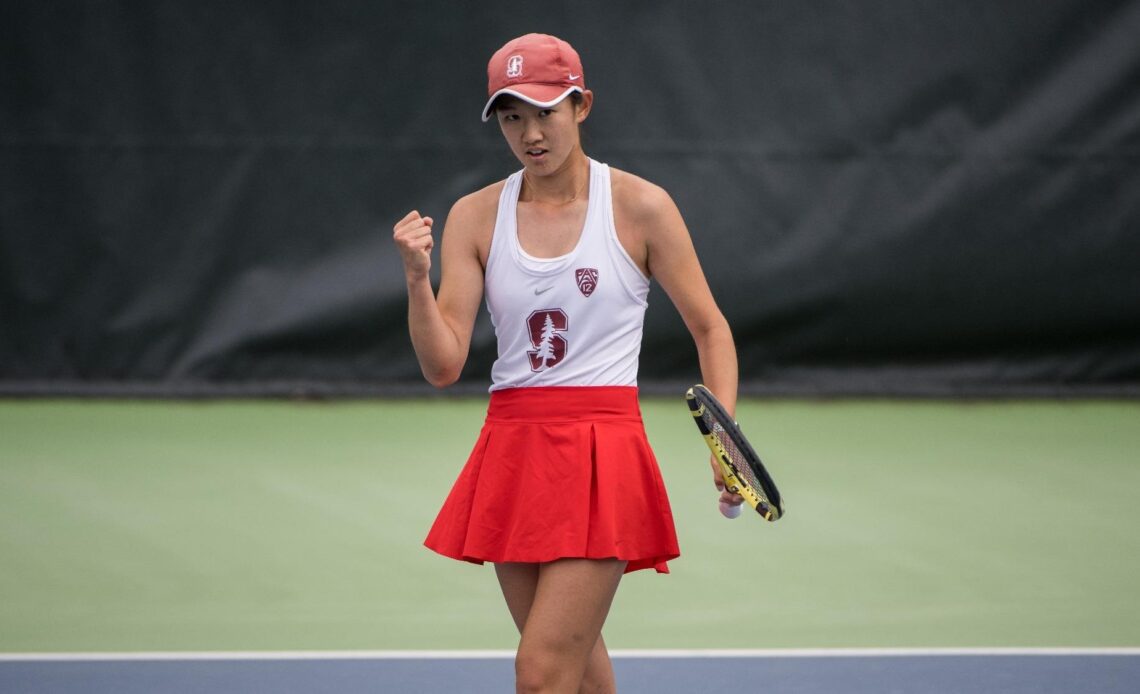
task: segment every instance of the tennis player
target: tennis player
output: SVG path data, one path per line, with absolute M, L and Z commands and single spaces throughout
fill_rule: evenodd
M 484 121 L 495 119 L 522 169 L 499 182 L 459 199 L 450 210 L 441 244 L 441 279 L 437 295 L 429 282 L 434 220 L 413 210 L 393 227 L 406 274 L 411 338 L 424 376 L 439 388 L 457 381 L 466 360 L 477 313 L 484 294 L 498 343 L 486 421 L 475 447 L 424 543 L 441 555 L 477 563 L 493 562 L 508 608 L 521 634 L 515 665 L 517 692 L 614 692 L 613 672 L 601 631 L 622 574 L 644 568 L 667 573 L 667 561 L 680 555 L 666 490 L 644 431 L 637 398 L 637 370 L 650 277 L 655 277 L 676 307 L 695 341 L 704 383 L 732 410 L 737 396 L 737 360 L 730 328 L 714 301 L 680 212 L 663 188 L 589 158 L 582 149 L 578 126 L 589 117 L 594 96 L 586 87 L 580 57 L 567 42 L 548 35 L 529 34 L 510 41 L 490 58 Z M 741 498 L 722 491 L 721 499 L 739 505 Z

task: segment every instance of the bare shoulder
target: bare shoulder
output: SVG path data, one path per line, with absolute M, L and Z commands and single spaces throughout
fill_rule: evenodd
M 654 272 L 650 251 L 671 239 L 686 234 L 680 213 L 671 197 L 662 187 L 633 174 L 611 167 L 611 191 L 616 232 L 623 247 L 646 276 L 652 276 Z
M 677 214 L 677 208 L 671 197 L 664 188 L 634 174 L 611 167 L 611 182 L 613 202 L 616 214 L 637 225 L 647 224 L 651 226 L 658 224 L 664 219 Z
M 497 213 L 498 201 L 506 181 L 499 181 L 476 191 L 468 194 L 458 199 L 453 205 L 448 217 L 449 225 L 454 223 L 467 228 L 482 226 L 489 221 L 492 227 Z
M 499 200 L 505 181 L 499 181 L 484 188 L 461 197 L 453 205 L 448 215 L 444 229 L 444 237 L 448 245 L 457 245 L 471 249 L 478 255 L 480 261 L 484 266 L 488 254 L 496 220 Z

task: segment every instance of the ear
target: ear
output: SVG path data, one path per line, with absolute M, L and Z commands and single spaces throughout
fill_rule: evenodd
M 591 111 L 593 99 L 593 92 L 585 89 L 582 93 L 582 99 L 580 103 L 576 104 L 575 122 L 580 124 L 585 121 Z

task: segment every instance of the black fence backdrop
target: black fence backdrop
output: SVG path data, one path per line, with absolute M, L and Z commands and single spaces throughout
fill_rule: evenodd
M 390 237 L 392 224 L 412 207 L 442 220 L 454 199 L 518 169 L 494 123 L 480 123 L 487 57 L 507 39 L 530 30 L 558 34 L 578 47 L 596 103 L 584 136 L 588 155 L 663 185 L 678 201 L 721 306 L 735 330 L 745 392 L 801 394 L 1140 394 L 1140 1 L 916 0 L 709 2 L 32 2 L 0 3 L 0 393 L 333 394 L 396 393 L 424 387 L 407 335 L 404 280 Z M 668 389 L 699 378 L 692 340 L 659 286 L 651 294 L 640 373 L 644 389 Z M 485 390 L 495 350 L 492 330 L 483 312 L 462 381 L 466 390 Z

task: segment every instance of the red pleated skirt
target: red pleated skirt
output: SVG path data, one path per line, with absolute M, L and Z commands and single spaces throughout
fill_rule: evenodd
M 635 387 L 526 387 L 492 391 L 486 420 L 472 453 L 449 494 L 426 539 L 425 546 L 445 556 L 480 564 L 486 561 L 542 563 L 564 558 L 618 559 L 628 561 L 626 572 L 650 568 L 668 574 L 667 561 L 680 556 L 671 510 L 660 471 L 645 434 Z

